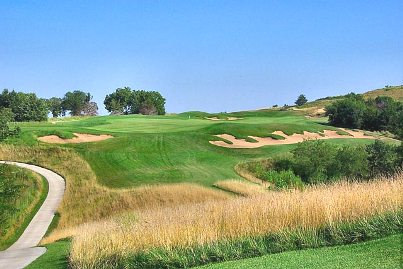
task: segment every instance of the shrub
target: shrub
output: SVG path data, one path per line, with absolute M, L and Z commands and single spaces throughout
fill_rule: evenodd
M 376 140 L 373 144 L 368 145 L 366 148 L 368 155 L 369 170 L 371 175 L 375 175 L 384 174 L 389 175 L 394 173 L 400 165 L 399 164 L 400 160 L 398 155 L 399 151 L 397 147 L 385 143 L 380 140 Z
M 288 188 L 300 188 L 304 185 L 300 177 L 295 175 L 293 171 L 291 170 L 284 170 L 280 171 L 270 170 L 264 173 L 263 174 L 262 180 L 263 179 L 273 184 L 275 188 L 281 189 Z
M 303 142 L 298 144 L 296 148 L 292 150 L 293 158 L 293 170 L 295 174 L 301 177 L 304 182 L 311 183 L 318 183 L 326 181 L 331 172 L 334 168 L 334 162 L 337 151 L 337 146 L 317 140 L 318 141 L 309 141 Z
M 344 177 L 355 178 L 367 178 L 369 174 L 368 161 L 368 155 L 364 147 L 356 147 L 344 146 L 338 150 L 336 154 L 333 167 L 334 169 L 331 176 L 334 178 Z
M 366 108 L 364 100 L 362 96 L 352 93 L 348 95 L 347 94 L 347 98 L 342 100 L 337 101 L 326 107 L 326 114 L 329 118 L 329 123 L 332 125 L 342 127 L 357 128 L 361 127 L 363 115 Z

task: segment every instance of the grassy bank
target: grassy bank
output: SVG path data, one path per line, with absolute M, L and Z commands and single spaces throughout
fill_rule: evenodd
M 188 267 L 210 262 L 234 259 L 288 250 L 348 243 L 375 238 L 398 232 L 402 224 L 401 197 L 403 182 L 402 174 L 393 179 L 385 179 L 362 183 L 351 183 L 343 182 L 332 185 L 311 187 L 301 190 L 274 192 L 252 197 L 232 199 L 225 201 L 156 209 L 139 212 L 134 216 L 130 214 L 96 223 L 82 226 L 73 240 L 71 255 L 72 265 L 77 268 L 107 268 L 114 267 L 153 268 Z
M 136 210 L 159 208 L 191 203 L 197 203 L 205 201 L 215 201 L 229 199 L 230 195 L 222 191 L 216 189 L 203 187 L 198 185 L 187 183 L 139 187 L 135 189 L 125 189 L 115 190 L 99 185 L 93 172 L 86 161 L 85 161 L 76 153 L 70 149 L 55 147 L 30 147 L 22 146 L 2 145 L 0 148 L 0 159 L 5 160 L 12 160 L 36 164 L 50 169 L 62 175 L 66 180 L 66 190 L 61 205 L 58 210 L 60 214 L 60 218 L 55 229 L 43 242 L 51 242 L 58 239 L 67 237 L 75 234 L 75 227 L 86 222 L 96 221 L 126 212 Z
M 15 195 L 6 199 L 2 205 L 2 207 L 6 206 L 4 213 L 2 212 L 6 216 L 2 216 L 5 220 L 0 222 L 0 250 L 4 250 L 13 244 L 18 239 L 30 222 L 46 198 L 48 191 L 48 183 L 44 178 L 37 174 L 25 169 L 10 165 L 5 165 L 1 164 L 0 166 L 1 172 L 0 177 L 7 178 L 7 180 L 11 180 L 15 189 Z M 3 191 L 4 191 L 3 187 L 8 188 L 11 186 L 7 184 L 7 186 L 1 186 Z M 2 191 L 0 195 L 4 195 Z
M 341 269 L 345 268 L 368 269 L 397 269 L 401 268 L 401 239 L 403 235 L 399 234 L 385 238 L 356 244 L 341 246 L 286 252 L 277 254 L 267 255 L 260 257 L 221 263 L 198 267 L 198 269 L 247 269 L 251 268 L 260 269 L 272 268 L 281 269 L 298 269 L 302 268 L 321 269 Z

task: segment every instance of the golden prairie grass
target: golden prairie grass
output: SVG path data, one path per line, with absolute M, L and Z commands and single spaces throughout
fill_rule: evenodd
M 140 210 L 146 208 L 150 209 L 189 203 L 197 203 L 209 200 L 215 201 L 228 199 L 232 196 L 222 191 L 208 188 L 193 184 L 179 184 L 148 186 L 132 189 L 112 189 L 102 186 L 97 183 L 96 177 L 87 162 L 82 159 L 77 153 L 69 149 L 49 146 L 45 147 L 30 147 L 6 145 L 0 145 L 0 159 L 18 161 L 31 163 L 48 168 L 62 175 L 66 180 L 66 190 L 61 204 L 58 210 L 61 216 L 57 228 L 46 238 L 41 242 L 49 243 L 62 238 L 74 235 L 76 226 L 86 222 L 100 220 L 107 217 L 124 212 L 136 210 Z
M 191 247 L 197 245 L 203 245 L 224 240 L 234 240 L 250 236 L 257 236 L 284 231 L 288 229 L 312 229 L 328 226 L 332 227 L 339 223 L 364 219 L 386 213 L 398 212 L 402 207 L 403 174 L 399 174 L 393 179 L 380 179 L 364 183 L 350 182 L 342 182 L 326 186 L 315 186 L 300 190 L 269 192 L 265 195 L 231 199 L 217 202 L 207 202 L 195 205 L 185 205 L 168 208 L 159 208 L 138 212 L 135 218 L 129 214 L 125 216 L 91 224 L 86 224 L 80 227 L 77 236 L 73 238 L 70 258 L 73 265 L 90 267 L 97 264 L 107 257 L 127 257 L 131 255 L 156 248 L 169 249 L 177 247 Z
M 245 181 L 239 180 L 233 179 L 235 180 L 229 180 L 219 181 L 215 183 L 214 182 L 214 186 L 220 189 L 234 193 L 245 197 L 252 196 L 260 195 L 268 192 L 267 188 L 263 187 L 262 185 Z

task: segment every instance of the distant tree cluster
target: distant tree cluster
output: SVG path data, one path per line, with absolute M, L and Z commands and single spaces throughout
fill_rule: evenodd
M 118 88 L 114 92 L 110 94 L 105 97 L 104 104 L 107 110 L 112 114 L 132 114 L 155 115 L 165 115 L 165 100 L 159 92 L 153 91 L 135 90 L 131 90 L 128 86 L 123 88 Z
M 389 131 L 401 138 L 403 137 L 403 102 L 395 101 L 392 97 L 380 96 L 373 99 L 366 100 L 360 95 L 352 93 L 347 95 L 345 99 L 337 101 L 326 107 L 326 115 L 329 116 L 329 124 L 340 127 L 357 128 L 375 131 Z
M 54 117 L 64 116 L 68 110 L 70 114 L 74 116 L 90 116 L 97 115 L 98 107 L 96 103 L 91 101 L 92 97 L 90 93 L 86 93 L 82 91 L 67 92 L 63 98 L 53 97 L 49 99 L 38 98 L 35 93 L 26 93 L 6 90 L 5 88 L 0 95 L 0 109 L 10 109 L 11 113 L 11 121 L 21 122 L 26 121 L 43 121 L 47 120 L 49 112 Z
M 13 91 L 9 91 L 5 88 L 0 95 L 0 109 L 10 109 L 12 116 L 12 121 L 42 121 L 47 120 L 48 110 L 47 103 L 45 99 L 38 98 L 35 93 L 25 93 Z

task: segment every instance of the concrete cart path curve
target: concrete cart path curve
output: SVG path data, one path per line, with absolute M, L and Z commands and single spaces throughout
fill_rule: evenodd
M 18 240 L 5 251 L 0 251 L 0 269 L 10 269 L 8 268 L 16 269 L 23 268 L 32 262 L 46 252 L 46 248 L 37 246 L 45 234 L 63 197 L 65 186 L 65 181 L 61 176 L 47 169 L 37 166 L 23 163 L 7 161 L 0 161 L 0 164 L 9 164 L 28 169 L 41 175 L 47 180 L 49 187 L 48 194 L 42 205 Z

